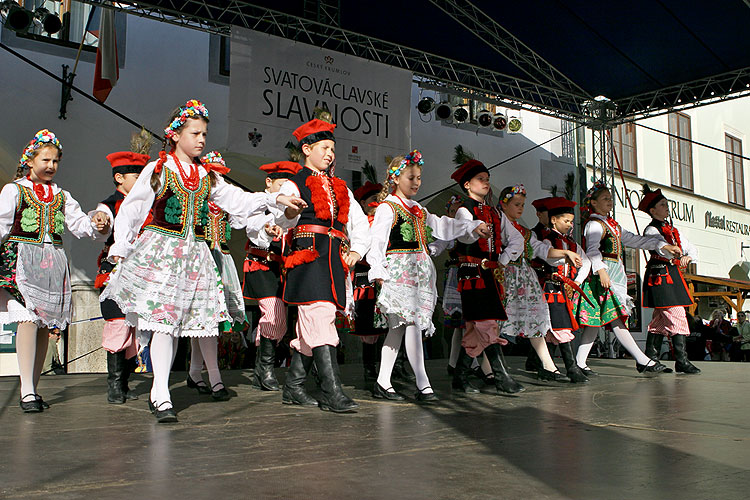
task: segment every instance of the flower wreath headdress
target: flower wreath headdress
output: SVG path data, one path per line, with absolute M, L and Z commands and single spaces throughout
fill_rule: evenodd
M 526 196 L 527 193 L 523 184 L 518 184 L 513 186 L 510 192 L 506 193 L 501 202 L 506 203 L 510 201 L 515 195 L 521 195 Z
M 31 140 L 23 151 L 20 161 L 21 165 L 28 167 L 34 151 L 45 145 L 51 145 L 56 147 L 62 155 L 62 145 L 53 132 L 52 132 L 47 129 L 44 129 L 37 132 L 32 140 Z
M 207 171 L 214 171 L 220 174 L 224 175 L 230 172 L 230 168 L 227 165 L 220 152 L 216 151 L 211 151 L 199 159 L 201 163 Z
M 389 178 L 394 178 L 400 176 L 401 172 L 408 166 L 418 165 L 422 166 L 424 163 L 421 152 L 415 149 L 404 157 L 399 164 L 389 168 L 388 175 Z
M 587 192 L 584 198 L 583 203 L 584 207 L 590 207 L 592 196 L 594 193 L 602 189 L 609 189 L 605 181 L 601 179 L 594 182 L 591 188 Z
M 194 99 L 187 101 L 186 105 L 179 108 L 179 115 L 172 121 L 168 127 L 164 129 L 165 137 L 170 139 L 174 137 L 178 129 L 185 124 L 188 118 L 197 118 L 202 117 L 208 119 L 209 115 L 208 111 L 204 104 L 197 100 Z

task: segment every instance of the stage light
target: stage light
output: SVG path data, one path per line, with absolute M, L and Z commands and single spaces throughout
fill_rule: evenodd
M 418 102 L 417 107 L 418 111 L 422 114 L 428 114 L 435 109 L 436 104 L 433 98 L 429 97 L 424 97 Z
M 508 121 L 507 128 L 509 133 L 520 133 L 522 130 L 522 120 L 518 117 L 510 117 Z
M 449 120 L 452 116 L 453 110 L 449 103 L 444 101 L 436 106 L 435 111 L 435 116 L 440 120 Z
M 492 122 L 492 126 L 494 130 L 499 131 L 504 131 L 506 128 L 508 123 L 507 118 L 504 114 L 500 113 L 496 113 L 493 117 Z
M 43 7 L 41 7 L 35 10 L 34 16 L 40 23 L 44 31 L 50 34 L 54 34 L 60 31 L 62 27 L 62 23 L 58 15 L 49 11 L 49 10 Z
M 34 14 L 30 11 L 25 9 L 15 2 L 11 1 L 7 1 L 0 3 L 0 7 L 5 14 L 5 27 L 18 32 L 26 32 L 33 22 Z
M 453 118 L 455 122 L 459 123 L 463 123 L 469 118 L 469 114 L 468 110 L 464 107 L 457 106 L 453 108 Z
M 492 126 L 493 120 L 493 116 L 491 112 L 485 109 L 479 112 L 477 116 L 477 122 L 480 127 L 484 127 L 486 128 Z

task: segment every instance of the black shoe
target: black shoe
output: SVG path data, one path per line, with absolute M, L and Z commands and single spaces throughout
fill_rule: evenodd
M 137 395 L 131 391 L 128 390 L 127 392 L 124 392 L 125 399 L 128 400 L 137 400 L 139 399 L 138 395 Z
M 596 372 L 592 370 L 588 367 L 584 368 L 580 368 L 581 371 L 587 378 L 599 376 L 598 372 Z
M 688 359 L 686 349 L 686 336 L 682 335 L 674 335 L 672 338 L 672 342 L 675 354 L 675 372 L 687 374 L 697 374 L 701 373 L 701 370 L 691 363 Z
M 230 395 L 228 391 L 224 386 L 223 383 L 219 382 L 212 387 L 212 391 L 211 393 L 213 400 L 218 401 L 226 401 L 230 399 Z M 218 386 L 221 386 L 221 388 L 217 390 L 213 389 Z
M 428 386 L 422 389 L 418 389 L 416 393 L 415 392 L 415 397 L 416 401 L 421 402 L 432 402 L 440 400 L 433 392 L 427 393 L 422 392 L 427 389 L 432 389 Z
M 291 404 L 309 407 L 318 407 L 318 401 L 308 395 L 304 388 L 305 379 L 313 363 L 312 357 L 305 356 L 295 350 L 292 355 L 292 359 L 286 374 L 286 379 L 283 387 L 282 398 L 282 404 Z
M 260 336 L 260 344 L 257 350 L 256 364 L 253 374 L 252 385 L 255 387 L 265 391 L 279 391 L 280 387 L 274 373 L 274 367 L 276 356 L 276 347 L 274 341 L 270 339 Z
M 45 409 L 39 399 L 35 399 L 31 401 L 24 402 L 22 397 L 19 401 L 19 405 L 21 409 L 22 409 L 24 413 L 37 413 L 41 412 Z M 35 393 L 31 395 L 36 397 Z
M 108 372 L 107 383 L 108 383 L 107 398 L 108 403 L 113 404 L 124 404 L 126 399 L 122 391 L 121 379 L 125 368 L 125 353 L 121 351 L 113 353 L 107 351 L 107 368 Z
M 648 358 L 660 364 L 660 357 L 664 336 L 659 334 L 648 332 L 644 352 Z M 664 373 L 671 373 L 672 369 L 666 367 L 666 365 L 662 371 Z
M 563 375 L 557 370 L 553 372 L 542 368 L 538 370 L 537 375 L 538 379 L 544 381 L 551 381 L 556 382 L 567 383 L 571 381 L 567 376 Z
M 446 367 L 446 368 L 448 375 L 452 377 L 454 375 L 455 371 L 455 367 L 452 366 L 448 364 Z
M 468 375 L 472 361 L 472 359 L 463 347 L 461 348 L 454 372 L 452 382 L 452 389 L 469 394 L 476 394 L 480 392 L 478 388 L 474 387 L 468 380 Z
M 480 366 L 479 366 L 472 369 L 471 371 L 474 377 L 483 382 L 485 385 L 492 386 L 494 385 L 494 376 L 492 373 L 488 374 L 485 374 Z
M 314 362 L 321 380 L 321 384 L 322 396 L 319 402 L 319 406 L 321 410 L 342 413 L 350 412 L 357 409 L 359 405 L 351 399 L 343 392 L 337 369 L 336 350 L 335 346 L 324 345 L 313 349 L 313 354 Z
M 211 390 L 203 380 L 196 382 L 192 379 L 189 373 L 186 380 L 187 387 L 192 389 L 196 389 L 199 394 L 211 394 L 212 392 Z
M 636 362 L 636 368 L 639 373 L 656 374 L 663 373 L 666 368 L 666 366 L 658 362 L 654 362 L 654 364 L 650 365 L 643 365 Z
M 586 383 L 589 381 L 580 368 L 577 366 L 570 342 L 559 344 L 560 351 L 566 368 L 567 375 L 571 383 Z
M 492 344 L 486 348 L 484 352 L 488 359 L 492 368 L 495 379 L 495 387 L 498 392 L 513 394 L 525 391 L 525 388 L 519 383 L 513 379 L 507 370 L 503 353 L 499 344 Z
M 37 401 L 39 401 L 43 409 L 48 409 L 50 408 L 50 404 L 43 400 L 42 397 L 38 394 L 34 394 L 35 397 Z
M 157 409 L 167 403 L 172 404 L 168 401 L 164 401 L 158 405 L 156 405 L 149 399 L 149 408 L 151 412 L 155 417 L 158 423 L 172 423 L 178 421 L 176 412 L 173 407 L 163 410 Z
M 373 397 L 377 399 L 384 399 L 392 401 L 403 401 L 406 399 L 396 392 L 392 387 L 388 389 L 384 389 L 379 383 L 375 382 L 372 392 Z M 393 390 L 393 392 L 389 391 Z

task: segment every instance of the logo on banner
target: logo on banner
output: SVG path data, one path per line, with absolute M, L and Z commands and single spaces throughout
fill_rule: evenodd
M 254 128 L 253 131 L 248 133 L 248 139 L 251 143 L 253 147 L 257 147 L 258 145 L 262 140 L 262 133 L 258 132 L 257 128 Z

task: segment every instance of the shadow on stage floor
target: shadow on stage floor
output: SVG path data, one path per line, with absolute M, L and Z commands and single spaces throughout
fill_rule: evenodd
M 513 372 L 529 389 L 518 396 L 452 396 L 443 360 L 427 362 L 432 384 L 441 399 L 435 404 L 395 403 L 373 400 L 362 387 L 360 367 L 342 366 L 346 389 L 361 405 L 357 413 L 339 415 L 280 404 L 280 395 L 251 389 L 248 372 L 225 372 L 225 380 L 234 397 L 229 402 L 218 403 L 185 387 L 183 372 L 172 374 L 172 392 L 180 423 L 156 425 L 146 406 L 150 377 L 135 375 L 135 386 L 142 399 L 118 406 L 105 403 L 105 375 L 70 375 L 43 378 L 40 391 L 53 407 L 39 415 L 23 415 L 17 405 L 17 378 L 0 378 L 0 498 L 149 498 L 409 499 L 678 498 L 746 498 L 750 482 L 750 427 L 749 412 L 750 364 L 702 363 L 703 375 L 693 376 L 668 374 L 649 379 L 637 374 L 631 363 L 620 360 L 592 360 L 592 367 L 603 374 L 585 386 L 540 384 L 518 369 Z M 523 360 L 510 357 L 512 366 L 520 366 Z M 415 389 L 401 387 L 409 397 Z

